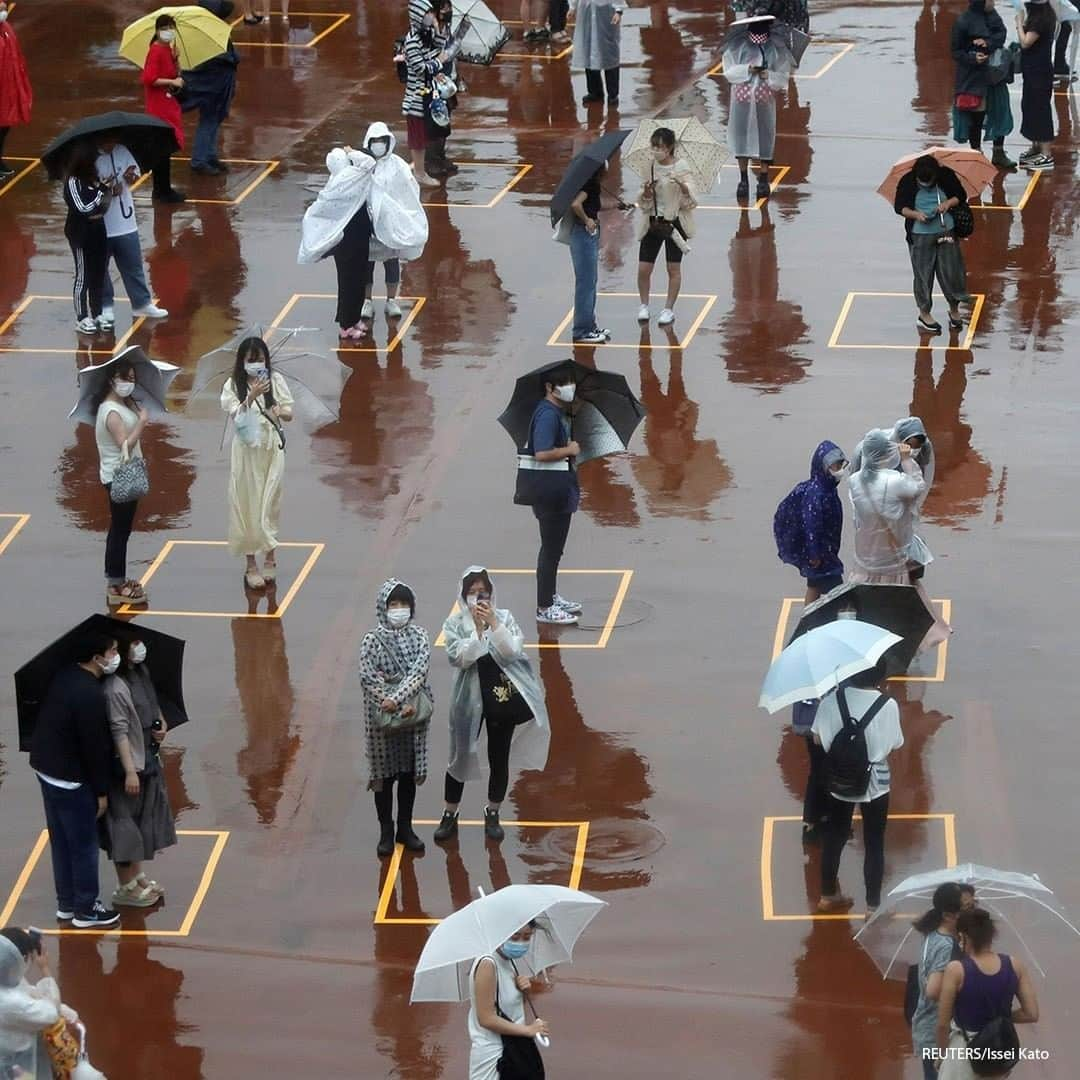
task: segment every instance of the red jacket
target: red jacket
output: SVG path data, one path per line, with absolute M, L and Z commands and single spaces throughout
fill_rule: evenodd
M 170 46 L 160 42 L 153 42 L 150 46 L 141 79 L 145 92 L 145 109 L 147 113 L 171 124 L 175 132 L 179 148 L 184 149 L 184 137 L 181 122 L 181 106 L 169 89 L 153 86 L 156 79 L 173 79 L 179 76 L 178 66 Z
M 30 119 L 32 103 L 32 90 L 26 67 L 16 35 L 9 22 L 0 23 L 0 128 L 27 124 Z

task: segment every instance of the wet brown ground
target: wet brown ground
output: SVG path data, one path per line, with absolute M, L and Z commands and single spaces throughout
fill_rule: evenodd
M 850 936 L 853 923 L 811 921 L 816 864 L 804 865 L 795 822 L 776 822 L 766 881 L 779 922 L 763 919 L 762 820 L 800 814 L 803 748 L 754 707 L 784 598 L 802 592 L 772 551 L 770 515 L 824 436 L 850 448 L 866 428 L 917 412 L 938 446 L 938 478 L 925 512 L 932 595 L 951 600 L 954 634 L 943 681 L 897 684 L 907 744 L 894 763 L 893 813 L 954 815 L 958 858 L 1036 872 L 1078 913 L 1075 770 L 1077 503 L 1072 493 L 1079 375 L 1066 348 L 1078 322 L 1074 97 L 1058 97 L 1057 172 L 1041 178 L 1022 209 L 979 212 L 967 253 L 971 289 L 987 297 L 968 349 L 919 348 L 902 227 L 874 190 L 894 158 L 947 138 L 952 3 L 819 7 L 814 32 L 852 47 L 817 78 L 799 79 L 782 111 L 776 164 L 788 167 L 767 210 L 733 211 L 735 172 L 724 172 L 688 261 L 678 331 L 716 297 L 688 348 L 638 334 L 633 296 L 603 297 L 599 317 L 627 348 L 596 350 L 595 361 L 638 380 L 650 415 L 628 456 L 588 465 L 565 567 L 634 571 L 622 618 L 605 649 L 545 649 L 538 655 L 555 731 L 547 771 L 515 780 L 505 817 L 591 824 L 580 886 L 610 902 L 541 1006 L 554 1031 L 548 1074 L 560 1077 L 914 1078 L 898 983 L 883 984 Z M 380 582 L 393 573 L 416 587 L 423 624 L 437 633 L 465 564 L 528 568 L 536 555 L 533 517 L 510 504 L 512 448 L 494 421 L 520 371 L 561 355 L 545 344 L 570 305 L 567 252 L 548 241 L 546 199 L 572 149 L 600 125 L 691 112 L 722 131 L 729 93 L 712 69 L 723 29 L 709 0 L 635 6 L 626 19 L 621 115 L 584 114 L 582 77 L 561 61 L 504 59 L 470 78 L 450 149 L 467 162 L 443 202 L 490 202 L 521 161 L 534 167 L 495 208 L 432 207 L 429 251 L 406 275 L 404 293 L 427 300 L 399 349 L 351 354 L 340 422 L 290 441 L 282 539 L 326 546 L 283 619 L 250 619 L 239 568 L 216 546 L 177 546 L 151 582 L 155 608 L 225 613 L 218 617 L 144 616 L 153 625 L 186 638 L 189 723 L 167 750 L 169 786 L 181 829 L 228 831 L 227 842 L 188 936 L 157 936 L 183 926 L 215 837 L 187 836 L 152 869 L 170 888 L 165 909 L 123 920 L 151 936 L 59 937 L 59 982 L 89 1024 L 94 1058 L 113 1080 L 320 1076 L 462 1078 L 468 1066 L 464 1006 L 407 1005 L 412 970 L 428 929 L 372 921 L 384 883 L 364 768 L 355 656 Z M 173 317 L 133 338 L 182 367 L 171 423 L 154 426 L 144 443 L 156 479 L 129 551 L 141 574 L 168 540 L 223 540 L 226 472 L 219 420 L 184 415 L 199 356 L 254 321 L 269 322 L 296 293 L 333 293 L 332 266 L 296 267 L 298 224 L 333 142 L 358 142 L 370 120 L 401 121 L 390 46 L 403 20 L 392 0 L 295 2 L 291 30 L 237 31 L 244 57 L 225 156 L 279 164 L 240 204 L 139 211 L 153 288 Z M 90 429 L 67 422 L 79 363 L 67 300 L 35 300 L 3 333 L 0 374 L 4 411 L 2 512 L 32 516 L 0 558 L 6 671 L 98 605 L 105 512 Z M 33 126 L 9 137 L 8 154 L 31 158 L 66 123 L 97 109 L 142 107 L 137 73 L 114 54 L 132 6 L 115 2 L 26 3 L 14 14 L 38 93 Z M 500 854 L 467 827 L 456 850 L 404 861 L 385 915 L 438 918 L 490 883 L 570 880 L 573 829 L 511 829 Z M 37 170 L 0 194 L 0 317 L 31 295 L 66 297 L 72 276 L 59 193 Z M 32 774 L 16 750 L 11 682 L 6 683 L 0 895 L 13 887 L 44 824 Z M 1055 1055 L 1023 1075 L 1075 1076 L 1078 965 L 1073 951 L 1044 956 L 1043 1021 L 1023 1038 Z M 943 864 L 944 825 L 900 820 L 889 833 L 887 880 Z M 634 293 L 633 224 L 613 214 L 606 224 L 600 288 Z M 52 926 L 47 854 L 19 897 L 12 920 Z M 418 817 L 437 817 L 447 734 L 436 723 Z M 319 348 L 335 346 L 332 300 L 303 299 L 285 321 L 319 327 Z M 569 578 L 593 626 L 606 618 L 614 577 Z M 236 166 L 227 183 L 194 177 L 188 194 L 214 200 L 239 195 L 263 166 Z M 502 575 L 503 598 L 526 623 L 530 580 Z M 809 77 L 844 50 L 823 43 L 803 63 Z M 286 549 L 280 601 L 308 552 Z M 312 48 L 299 48 L 332 22 L 304 10 L 351 15 Z M 994 201 L 1021 199 L 1024 176 L 1008 178 Z M 898 295 L 857 297 L 838 335 L 834 328 L 849 291 Z M 595 644 L 599 632 L 581 629 L 547 640 Z M 435 692 L 445 702 L 449 670 L 435 654 Z M 842 881 L 856 890 L 859 858 L 848 851 Z M 634 178 L 615 168 L 610 181 L 635 198 Z M 478 817 L 484 791 L 470 787 L 465 812 Z

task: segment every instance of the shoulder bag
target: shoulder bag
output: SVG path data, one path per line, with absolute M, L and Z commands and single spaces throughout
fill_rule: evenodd
M 958 111 L 981 111 L 983 104 L 983 98 L 981 95 L 969 93 L 959 93 L 955 95 L 955 106 Z
M 384 732 L 394 732 L 410 730 L 429 723 L 433 716 L 434 706 L 431 696 L 424 685 L 417 692 L 399 705 L 398 709 L 393 712 L 379 708 L 378 717 L 378 727 Z M 384 647 L 383 652 L 399 671 L 397 675 L 385 677 L 388 685 L 395 685 L 401 681 L 407 673 L 400 670 L 400 665 L 389 649 Z M 415 711 L 407 718 L 401 714 L 406 705 L 411 705 Z
M 653 167 L 651 173 L 654 208 L 654 212 L 649 218 L 649 234 L 665 241 L 671 238 L 674 230 L 674 222 L 667 220 L 659 214 L 655 174 L 655 167 Z
M 131 457 L 127 440 L 121 444 L 121 461 L 115 468 L 109 494 L 112 502 L 120 504 L 135 502 L 149 493 L 149 478 L 145 460 L 141 457 Z
M 527 445 L 519 452 L 517 474 L 513 502 L 517 505 L 551 508 L 555 511 L 566 505 L 571 489 L 571 466 L 568 458 L 547 462 L 537 461 L 534 454 L 533 422 L 530 422 L 530 430 Z
M 535 1040 L 532 1036 L 510 1035 L 502 1035 L 503 1053 L 497 1064 L 497 1072 L 500 1080 L 545 1080 L 545 1068 Z M 501 1010 L 498 999 L 498 971 L 496 967 L 495 978 L 496 1000 L 496 1013 L 501 1019 L 513 1023 Z M 523 998 L 536 1017 L 536 1011 L 526 994 Z M 516 965 L 512 964 L 516 976 L 517 972 Z
M 967 202 L 961 201 L 950 211 L 953 221 L 953 236 L 958 239 L 965 239 L 971 236 L 974 230 L 974 217 L 971 209 Z

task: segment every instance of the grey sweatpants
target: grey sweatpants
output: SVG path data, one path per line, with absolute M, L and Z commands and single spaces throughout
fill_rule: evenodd
M 919 311 L 931 312 L 933 284 L 935 277 L 951 311 L 967 298 L 966 273 L 959 242 L 939 242 L 939 236 L 914 234 L 911 238 L 910 255 L 914 279 L 913 286 L 914 298 Z

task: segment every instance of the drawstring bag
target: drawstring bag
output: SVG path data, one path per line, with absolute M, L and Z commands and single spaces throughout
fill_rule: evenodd
M 118 504 L 134 502 L 149 494 L 149 478 L 145 460 L 141 457 L 131 457 L 127 440 L 121 444 L 121 460 L 114 471 L 110 492 L 111 501 Z

